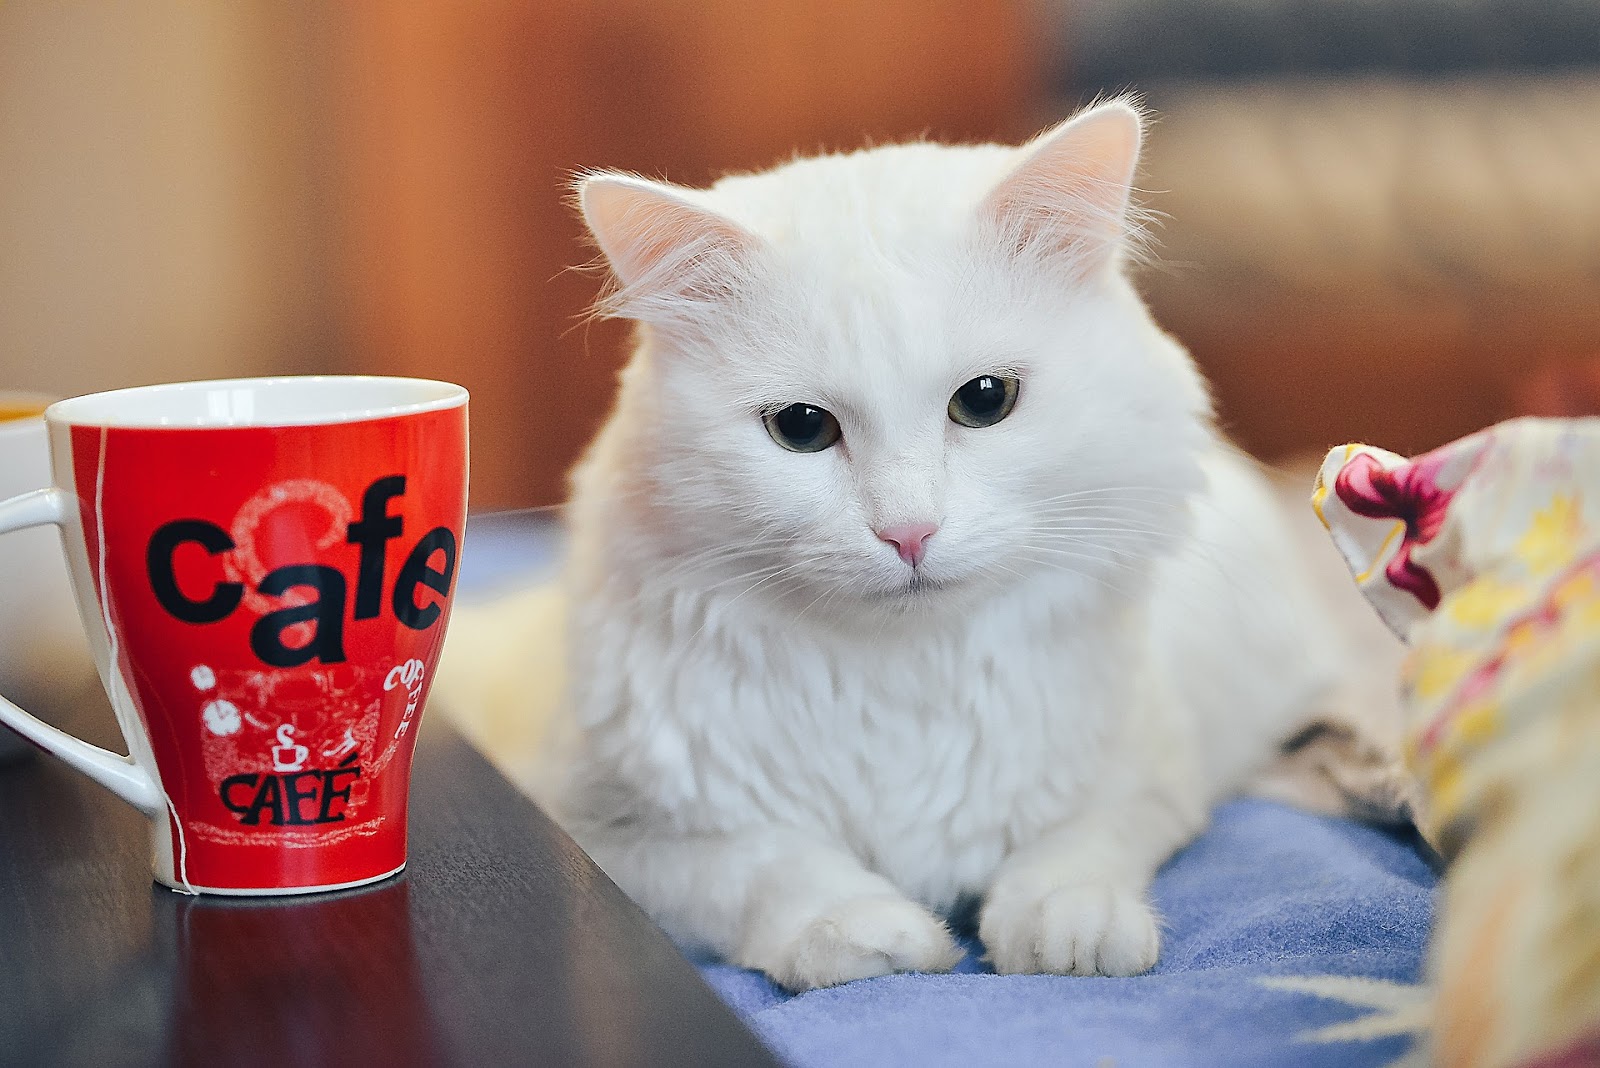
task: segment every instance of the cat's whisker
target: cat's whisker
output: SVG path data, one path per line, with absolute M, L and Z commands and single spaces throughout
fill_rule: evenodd
M 1050 501 L 1030 502 L 1030 506 L 1036 510 L 1054 512 L 1089 511 L 1107 509 L 1118 509 L 1132 511 L 1149 512 L 1152 507 L 1175 510 L 1183 505 L 1183 501 L 1119 497 L 1114 498 L 1074 501 Z
M 1036 517 L 1008 529 L 1069 530 L 1105 531 L 1115 533 L 1135 533 L 1182 539 L 1189 535 L 1186 527 L 1174 528 L 1170 525 L 1141 522 L 1135 518 L 1115 516 L 1069 516 L 1065 517 Z
M 667 557 L 673 566 L 660 573 L 658 577 L 664 580 L 693 570 L 698 567 L 709 566 L 726 561 L 731 561 L 783 551 L 790 550 L 794 543 L 792 538 L 761 541 L 746 541 L 732 546 L 718 545 L 681 556 Z
M 1111 503 L 1118 503 L 1172 507 L 1188 504 L 1189 494 L 1147 494 L 1135 492 L 1123 492 L 1113 494 L 1082 496 L 1072 495 L 1032 500 L 1027 503 L 1034 507 L 1064 507 L 1083 506 L 1090 507 Z
M 1025 576 L 1014 568 L 997 561 L 989 560 L 979 564 L 974 573 L 978 575 L 989 576 L 1000 573 L 1022 580 Z
M 1111 514 L 1127 514 L 1144 517 L 1162 515 L 1181 514 L 1184 506 L 1165 502 L 1130 502 L 1122 500 L 1071 502 L 1034 506 L 1029 509 L 1033 514 L 1044 515 Z
M 796 622 L 803 620 L 813 607 L 817 606 L 819 602 L 823 603 L 824 612 L 832 602 L 833 598 L 839 594 L 840 588 L 831 586 L 825 588 L 804 607 L 796 616 Z
M 1128 552 L 1144 546 L 1156 553 L 1164 551 L 1171 543 L 1149 533 L 1115 528 L 1099 529 L 1075 527 L 1055 527 L 1051 528 L 1019 528 L 1016 533 L 1023 535 L 1022 541 L 1037 545 L 1047 545 L 1065 542 L 1084 545 L 1096 549 L 1120 548 Z
M 1129 500 L 1144 500 L 1159 503 L 1176 500 L 1184 500 L 1192 496 L 1190 491 L 1154 486 L 1123 486 L 1094 487 L 1040 499 L 1032 503 L 1042 505 L 1108 496 Z
M 1028 509 L 1029 513 L 1040 517 L 1103 516 L 1125 516 L 1135 520 L 1153 520 L 1158 518 L 1166 520 L 1173 516 L 1186 514 L 1182 507 L 1170 507 L 1166 505 L 1149 505 L 1107 501 L 1088 503 L 1081 502 L 1062 505 L 1052 505 Z
M 684 558 L 678 558 L 672 566 L 658 573 L 657 580 L 662 581 L 672 579 L 696 570 L 708 570 L 720 564 L 732 563 L 768 555 L 773 549 L 766 547 L 741 550 L 728 550 L 700 553 Z
M 1055 510 L 1038 510 L 1027 513 L 1026 519 L 1036 522 L 1056 522 L 1102 520 L 1165 530 L 1184 525 L 1185 515 L 1166 512 L 1154 512 L 1144 509 L 1122 509 L 1098 507 L 1093 509 Z
M 1161 554 L 1141 553 L 1108 546 L 1086 539 L 1062 538 L 1069 544 L 1080 545 L 1107 553 L 1133 564 L 1148 565 L 1161 558 Z
M 1105 576 L 1094 573 L 1061 560 L 1044 557 L 1036 557 L 1028 555 L 1031 550 L 1024 547 L 1017 552 L 1034 563 L 1071 574 L 1097 583 L 1120 596 L 1129 596 L 1132 592 L 1126 588 L 1111 581 Z
M 785 564 L 773 564 L 718 578 L 695 586 L 692 591 L 700 597 L 753 579 L 759 579 L 798 569 L 811 561 L 804 558 Z M 616 601 L 617 605 L 632 606 L 656 603 L 674 588 L 663 576 L 654 576 L 652 581 L 643 588 L 633 591 L 627 596 Z
M 1180 520 L 1176 525 L 1170 515 L 1149 512 L 1141 510 L 1127 510 L 1096 509 L 1060 512 L 1041 511 L 1026 517 L 1032 523 L 1058 525 L 1093 522 L 1122 524 L 1147 529 L 1177 533 L 1184 530 L 1188 524 Z
M 1148 539 L 1164 543 L 1181 543 L 1186 540 L 1183 535 L 1159 530 L 1121 526 L 1101 526 L 1086 524 L 1072 523 L 1049 526 L 1038 525 L 1015 528 L 1017 532 L 1029 534 L 1095 536 L 1105 538 L 1115 535 L 1126 535 L 1133 538 Z
M 1168 534 L 1180 537 L 1188 536 L 1188 532 L 1182 528 L 1174 530 L 1170 525 L 1141 521 L 1142 517 L 1099 513 L 1082 513 L 1076 514 L 1034 516 L 1029 525 L 1053 527 L 1065 527 L 1079 525 L 1112 525 L 1147 532 Z
M 553 504 L 507 509 L 473 512 L 468 516 L 468 522 L 490 520 L 515 520 L 533 516 L 552 515 L 568 507 L 571 503 L 566 501 Z
M 1135 575 L 1141 575 L 1145 573 L 1144 569 L 1139 568 L 1120 560 L 1104 558 L 1095 554 L 1053 546 L 1043 545 L 1036 543 L 1028 543 L 1025 547 L 1027 551 L 1049 553 L 1119 568 Z
M 729 576 L 699 588 L 699 592 L 706 592 L 719 589 L 752 579 L 769 577 L 792 569 L 799 565 L 791 564 L 789 565 L 772 565 L 747 571 L 737 575 Z
M 795 570 L 801 566 L 805 561 L 798 561 L 777 570 L 747 587 L 730 599 L 718 606 L 721 611 L 726 612 L 747 595 L 755 590 L 777 578 Z M 709 622 L 709 617 L 691 637 L 691 643 L 705 628 Z

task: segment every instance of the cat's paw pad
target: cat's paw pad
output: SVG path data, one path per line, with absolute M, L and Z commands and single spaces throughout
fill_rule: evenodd
M 980 936 L 998 973 L 1045 973 L 1078 975 L 1131 976 L 1150 970 L 1158 959 L 1160 940 L 1157 918 L 1142 894 L 1111 885 L 1090 883 L 1059 886 L 1040 895 L 1003 897 L 986 904 L 980 920 Z
M 811 921 L 789 947 L 781 966 L 769 970 L 775 980 L 790 990 L 804 990 L 903 971 L 944 972 L 953 967 L 963 956 L 945 925 L 928 911 L 905 899 L 885 895 L 854 898 L 841 902 Z

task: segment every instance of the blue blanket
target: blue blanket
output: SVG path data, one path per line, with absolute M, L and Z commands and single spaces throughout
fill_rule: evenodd
M 1382 1066 L 1403 1058 L 1425 1016 L 1419 980 L 1436 879 L 1412 839 L 1259 801 L 1238 801 L 1220 808 L 1209 831 L 1163 867 L 1153 891 L 1167 928 L 1160 964 L 1150 975 L 1127 979 L 992 975 L 970 930 L 963 931 L 969 955 L 954 975 L 895 975 L 789 996 L 760 975 L 711 960 L 698 962 L 705 978 L 779 1054 L 796 1066 L 1084 1065 L 1093 1068 L 1157 1066 Z M 463 557 L 461 592 L 469 597 L 542 577 L 557 544 L 551 528 L 528 517 L 474 517 Z
M 964 932 L 969 955 L 953 976 L 895 975 L 790 997 L 758 974 L 715 962 L 700 962 L 702 974 L 780 1055 L 797 1066 L 1081 1065 L 1099 1068 L 1150 1066 L 1380 1066 L 1402 1058 L 1424 1018 L 1419 980 L 1436 879 L 1410 840 L 1356 824 L 1312 816 L 1275 804 L 1245 799 L 1220 808 L 1209 831 L 1163 867 L 1153 891 L 1167 925 L 1161 960 L 1154 973 L 1127 979 L 992 975 L 970 930 Z

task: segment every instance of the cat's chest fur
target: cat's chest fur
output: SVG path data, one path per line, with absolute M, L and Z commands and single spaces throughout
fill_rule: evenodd
M 578 656 L 634 666 L 602 687 L 587 687 L 575 712 L 585 731 L 583 775 L 616 785 L 623 804 L 693 834 L 776 826 L 823 832 L 920 900 L 947 906 L 960 894 L 980 892 L 1006 852 L 1071 815 L 1093 784 L 1115 722 L 1112 711 L 1128 709 L 1139 668 L 1131 621 L 1105 614 L 1087 629 L 1042 589 L 1019 594 L 956 622 L 853 636 L 801 622 L 741 615 L 737 626 L 722 627 L 693 612 L 644 613 L 597 628 L 603 639 Z

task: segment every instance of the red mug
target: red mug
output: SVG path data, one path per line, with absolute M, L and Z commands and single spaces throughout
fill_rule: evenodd
M 466 511 L 467 391 L 456 385 L 425 380 L 352 376 L 254 379 L 172 384 L 113 391 L 56 402 L 46 410 L 54 486 L 0 503 L 0 533 L 49 523 L 59 526 L 81 619 L 130 754 L 125 758 L 71 737 L 0 697 L 0 722 L 110 788 L 152 819 L 155 878 L 178 890 L 234 895 L 287 894 L 352 887 L 393 876 L 405 865 L 407 799 L 416 728 L 445 636 Z

